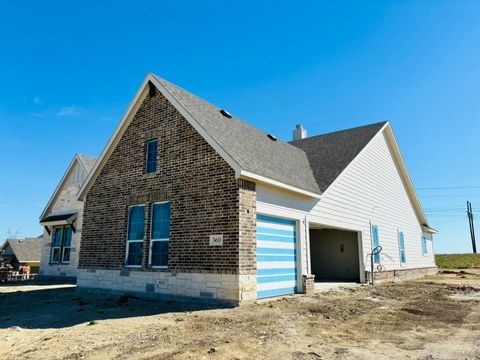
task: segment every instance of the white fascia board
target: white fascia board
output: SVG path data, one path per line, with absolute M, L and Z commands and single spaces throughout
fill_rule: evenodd
M 67 178 L 76 161 L 79 163 L 82 163 L 79 159 L 78 154 L 75 154 L 63 176 L 55 189 L 46 206 L 42 212 L 39 218 L 41 220 L 45 216 L 56 197 L 61 188 L 62 188 L 63 184 Z
M 321 198 L 321 194 L 301 189 L 272 179 L 256 174 L 244 170 L 240 170 L 240 171 L 236 173 L 238 178 L 242 178 L 247 180 L 251 180 L 258 181 L 264 183 L 283 189 L 296 193 L 304 195 L 308 197 L 320 199 Z
M 404 181 L 404 183 L 407 189 L 411 200 L 414 206 L 414 208 L 421 225 L 430 228 L 427 219 L 420 202 L 411 178 L 410 176 L 397 142 L 391 126 L 388 124 L 389 126 L 385 128 L 385 133 L 389 142 L 394 155 L 397 162 L 399 166 L 399 169 Z
M 433 234 L 438 234 L 439 231 L 428 226 L 423 225 L 422 227 L 422 231 Z
M 96 162 L 92 170 L 84 181 L 77 195 L 78 200 L 84 200 L 86 193 L 89 189 L 98 175 L 99 172 L 107 160 L 131 121 L 136 112 L 145 98 L 148 91 L 148 83 L 151 79 L 150 73 L 144 80 L 123 116 L 113 134 L 104 148 L 100 156 Z

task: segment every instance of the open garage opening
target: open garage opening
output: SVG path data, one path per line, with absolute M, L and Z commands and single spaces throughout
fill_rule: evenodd
M 311 271 L 315 276 L 315 283 L 360 282 L 361 280 L 359 235 L 357 232 L 328 228 L 310 228 L 309 232 L 310 240 L 310 251 Z

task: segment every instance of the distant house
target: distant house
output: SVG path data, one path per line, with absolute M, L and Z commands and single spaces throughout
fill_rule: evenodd
M 72 160 L 47 204 L 40 217 L 40 224 L 44 227 L 43 242 L 41 254 L 41 258 L 40 275 L 44 277 L 67 278 L 72 280 L 76 278 L 78 263 L 78 252 L 80 247 L 83 211 L 83 202 L 77 199 L 77 193 L 95 163 L 95 158 L 80 154 L 76 154 Z
M 42 236 L 34 238 L 16 239 L 7 239 L 1 247 L 0 250 L 0 261 L 4 264 L 10 264 L 14 270 L 19 270 L 20 267 L 27 264 L 30 266 L 30 272 L 33 274 L 38 274 L 40 265 L 42 242 Z
M 287 143 L 250 125 L 225 111 L 150 73 L 146 78 L 107 145 L 79 191 L 79 197 L 85 204 L 77 283 L 81 287 L 171 295 L 222 299 L 236 303 L 279 295 L 313 291 L 316 282 L 333 281 L 365 282 L 371 276 L 389 275 L 389 279 L 399 279 L 436 272 L 433 250 L 432 230 L 424 213 L 389 123 L 383 122 L 307 138 L 305 129 L 299 125 L 293 131 L 293 141 Z M 369 256 L 376 249 L 372 262 Z

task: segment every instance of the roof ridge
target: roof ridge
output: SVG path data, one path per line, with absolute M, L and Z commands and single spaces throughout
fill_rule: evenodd
M 219 107 L 213 103 L 190 91 L 185 89 L 180 86 L 169 81 L 153 73 L 151 73 L 155 78 L 161 82 L 165 82 L 172 86 L 177 88 L 195 97 L 199 100 L 219 110 L 226 110 Z M 262 129 L 239 117 L 232 113 L 230 120 L 238 121 L 245 124 L 254 129 L 266 135 L 272 134 L 267 132 Z M 291 145 L 289 141 L 285 141 L 277 137 L 277 141 L 278 141 L 291 147 L 296 151 L 301 150 L 299 151 L 304 152 L 303 150 Z M 167 87 L 166 89 L 169 93 L 178 100 L 177 96 L 171 92 Z
M 388 123 L 390 121 L 387 120 L 374 123 L 358 126 L 350 128 L 347 128 L 326 133 L 316 135 L 308 137 L 302 139 L 294 140 L 290 141 L 289 144 L 291 144 L 295 142 L 299 142 L 313 139 L 325 136 L 333 135 L 345 132 L 363 129 L 368 127 L 372 127 L 382 125 L 382 126 Z

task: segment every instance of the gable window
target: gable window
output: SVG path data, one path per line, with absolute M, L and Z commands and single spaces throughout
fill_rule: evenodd
M 422 254 L 423 256 L 427 256 L 428 252 L 427 243 L 427 238 L 424 236 L 422 236 Z
M 399 250 L 400 260 L 402 264 L 406 264 L 406 256 L 405 247 L 404 234 L 403 232 L 399 232 L 398 236 L 399 244 Z
M 158 140 L 154 139 L 149 141 L 146 144 L 146 173 L 152 173 L 156 171 L 157 165 L 157 150 Z
M 149 265 L 152 267 L 162 268 L 168 266 L 168 252 L 169 246 L 170 224 L 170 215 L 171 211 L 169 202 L 162 202 L 160 203 L 154 203 L 152 206 L 151 232 L 150 253 Z
M 372 233 L 373 247 L 374 249 L 379 246 L 380 246 L 379 237 L 378 226 L 376 225 L 372 225 Z M 374 256 L 374 262 L 376 263 L 380 263 L 381 261 L 381 257 L 380 252 L 376 252 L 376 253 Z
M 54 228 L 52 240 L 51 263 L 68 263 L 70 260 L 71 247 L 72 235 L 72 230 L 71 226 L 65 226 L 63 227 L 58 227 Z
M 143 259 L 143 247 L 144 233 L 145 211 L 145 205 L 135 205 L 129 207 L 128 214 L 127 248 L 126 253 L 126 265 L 134 267 L 141 267 Z

